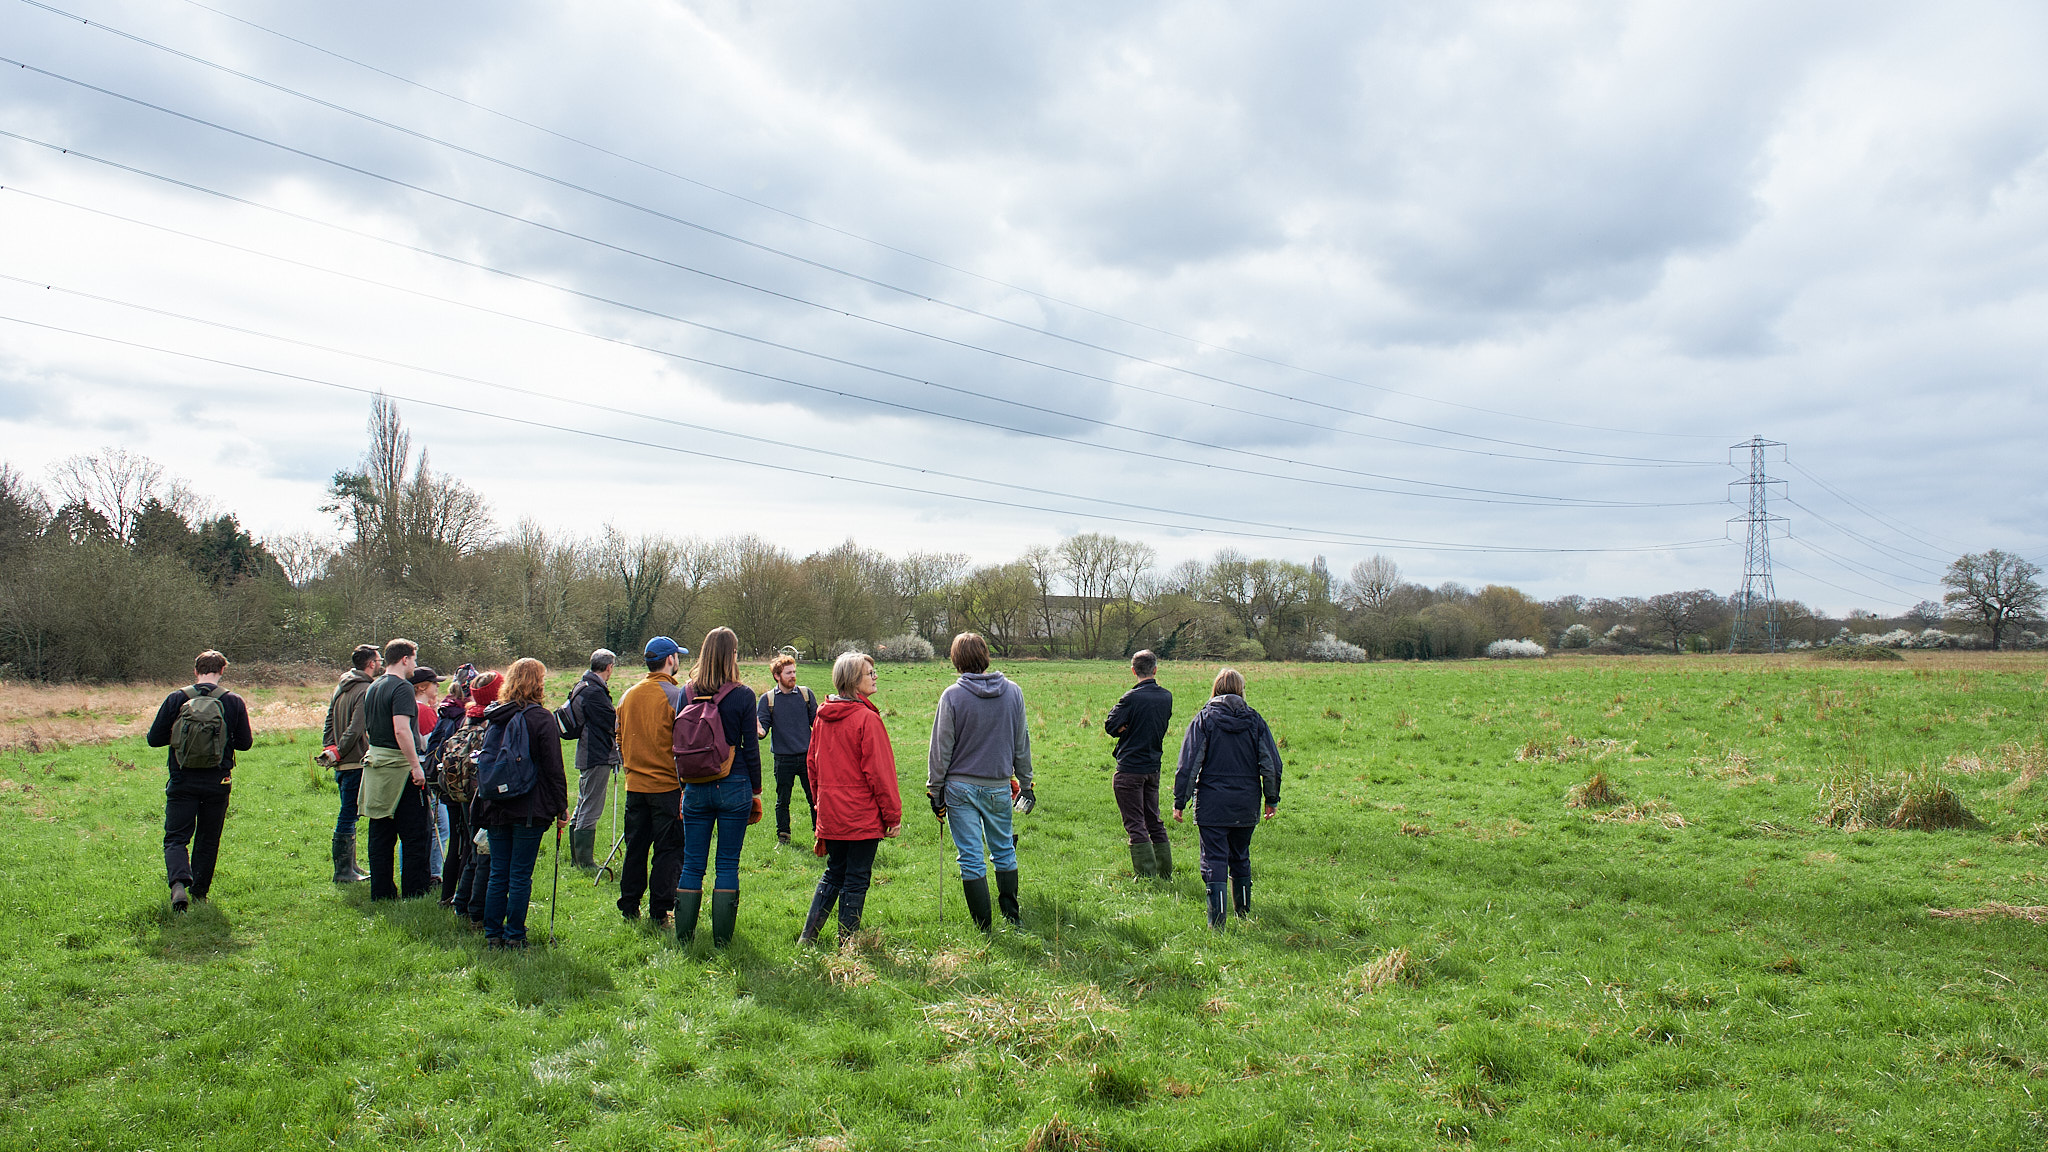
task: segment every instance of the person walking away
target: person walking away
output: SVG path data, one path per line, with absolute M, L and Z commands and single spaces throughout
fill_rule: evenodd
M 481 831 L 474 822 L 476 756 L 486 735 L 485 712 L 498 700 L 503 684 L 503 675 L 493 670 L 478 675 L 469 687 L 464 726 L 442 747 L 442 788 L 459 810 L 462 832 L 460 841 L 451 843 L 451 851 L 461 852 L 461 867 L 457 869 L 452 861 L 444 861 L 444 898 L 457 913 L 467 917 L 473 930 L 482 931 L 483 908 L 488 879 L 488 854 L 476 841 Z M 445 879 L 453 869 L 456 879 L 451 893 Z M 462 763 L 452 762 L 458 756 Z
M 382 672 L 379 650 L 372 644 L 360 644 L 352 651 L 350 671 L 341 676 L 324 719 L 321 761 L 333 768 L 340 804 L 332 845 L 335 884 L 366 880 L 369 874 L 359 869 L 356 857 L 357 829 L 363 757 L 367 749 L 362 706 L 366 691 Z
M 641 895 L 646 892 L 649 915 L 658 927 L 667 924 L 674 906 L 682 848 L 680 814 L 682 791 L 671 749 L 674 721 L 682 702 L 682 691 L 675 677 L 686 651 L 668 636 L 656 636 L 645 645 L 646 677 L 628 689 L 616 707 L 618 741 L 625 772 L 624 851 L 619 870 L 620 894 L 616 904 L 626 920 L 639 919 Z
M 171 904 L 175 911 L 184 912 L 192 899 L 207 900 L 212 883 L 231 792 L 235 752 L 249 750 L 254 742 L 245 701 L 219 684 L 228 662 L 220 652 L 207 650 L 194 659 L 195 683 L 170 693 L 160 706 L 147 735 L 147 746 L 167 748 L 167 774 L 163 851 Z
M 488 710 L 484 719 L 487 726 L 509 728 L 516 717 L 524 722 L 527 748 L 536 772 L 533 787 L 517 797 L 494 798 L 481 789 L 474 805 L 474 819 L 488 836 L 490 868 L 483 920 L 487 947 L 524 948 L 527 943 L 526 923 L 536 859 L 549 824 L 565 825 L 568 811 L 567 784 L 562 758 L 560 731 L 553 713 L 544 704 L 546 667 L 537 659 L 521 658 L 505 672 L 504 699 Z
M 817 800 L 807 768 L 807 756 L 820 707 L 811 691 L 796 684 L 796 658 L 783 653 L 771 660 L 770 671 L 775 681 L 758 705 L 757 736 L 769 737 L 776 784 L 776 815 L 778 844 L 790 844 L 792 784 L 801 785 L 815 835 L 818 821 Z
M 415 729 L 419 755 L 426 781 L 423 790 L 427 810 L 429 839 L 427 861 L 429 889 L 441 884 L 445 846 L 449 832 L 448 817 L 434 785 L 435 763 L 435 744 L 430 734 L 439 727 L 437 687 L 440 675 L 430 666 L 418 665 L 410 677 L 415 697 Z
M 944 690 L 938 703 L 928 755 L 927 797 L 934 814 L 947 822 L 956 849 L 968 910 L 982 931 L 992 931 L 992 916 L 984 851 L 993 864 L 1001 913 L 1011 925 L 1020 925 L 1019 882 L 1012 821 L 1012 811 L 1028 812 L 1035 804 L 1029 735 L 1022 690 L 999 671 L 989 671 L 989 647 L 981 635 L 967 631 L 954 638 L 949 654 L 960 679 Z
M 735 932 L 738 901 L 738 867 L 747 827 L 762 817 L 762 778 L 756 725 L 757 701 L 754 692 L 738 680 L 738 638 L 730 628 L 718 627 L 707 633 L 689 681 L 683 685 L 683 708 L 677 715 L 672 746 L 673 764 L 683 785 L 682 812 L 684 847 L 676 895 L 675 928 L 678 941 L 693 941 L 702 900 L 704 879 L 715 839 L 716 854 L 712 909 L 712 939 L 714 947 L 725 947 Z
M 419 758 L 417 704 L 411 677 L 417 666 L 417 644 L 401 638 L 388 641 L 383 650 L 384 674 L 367 691 L 364 703 L 367 750 L 362 777 L 361 806 L 369 821 L 369 856 L 372 901 L 415 897 L 425 893 L 428 886 L 429 817 L 426 802 L 424 767 Z
M 1113 794 L 1127 836 L 1135 877 L 1172 878 L 1171 846 L 1159 809 L 1158 796 L 1163 740 L 1172 717 L 1173 694 L 1156 682 L 1158 659 L 1150 650 L 1142 650 L 1132 656 L 1130 670 L 1137 683 L 1117 701 L 1104 722 L 1105 733 L 1118 739 L 1113 753 L 1116 765 L 1112 781 Z
M 595 869 L 594 847 L 606 800 L 610 775 L 620 763 L 617 715 L 609 687 L 616 660 L 614 652 L 601 648 L 592 653 L 588 669 L 573 688 L 565 708 L 575 726 L 573 737 L 577 744 L 574 761 L 578 774 L 577 800 L 569 829 L 572 865 Z
M 1238 917 L 1247 918 L 1251 905 L 1250 843 L 1261 818 L 1260 801 L 1263 794 L 1263 819 L 1274 818 L 1280 798 L 1282 767 L 1275 740 L 1265 720 L 1244 701 L 1245 681 L 1239 672 L 1225 666 L 1214 678 L 1210 700 L 1189 724 L 1183 737 L 1174 785 L 1173 820 L 1180 822 L 1191 799 L 1195 803 L 1200 842 L 1200 869 L 1207 891 L 1208 924 L 1220 933 L 1226 925 L 1225 894 L 1226 882 Z
M 834 693 L 819 711 L 807 752 L 809 792 L 817 798 L 814 852 L 827 858 L 826 870 L 817 888 L 798 942 L 813 944 L 837 901 L 841 945 L 859 931 L 879 841 L 900 835 L 902 815 L 893 751 L 882 717 L 871 699 L 878 685 L 873 658 L 855 651 L 837 658 L 833 670 Z

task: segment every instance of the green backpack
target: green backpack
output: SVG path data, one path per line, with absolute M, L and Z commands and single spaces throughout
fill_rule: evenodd
M 170 744 L 182 770 L 205 770 L 221 767 L 228 743 L 225 710 L 222 698 L 227 694 L 223 688 L 216 694 L 203 693 L 197 684 L 183 689 L 186 698 L 171 729 Z

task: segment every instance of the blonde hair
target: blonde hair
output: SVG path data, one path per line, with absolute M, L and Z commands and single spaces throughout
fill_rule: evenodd
M 1243 696 L 1245 689 L 1245 680 L 1241 673 L 1231 667 L 1223 667 L 1218 672 L 1212 684 L 1212 697 L 1227 694 Z
M 771 677 L 777 676 L 784 667 L 794 666 L 797 662 L 796 658 L 786 653 L 775 656 L 771 661 L 769 667 Z
M 738 680 L 738 639 L 731 628 L 720 626 L 707 632 L 691 674 L 690 685 L 694 692 L 701 695 L 714 694 L 726 684 Z
M 506 701 L 522 704 L 537 704 L 543 701 L 545 694 L 544 680 L 548 670 L 542 662 L 533 658 L 520 658 L 513 663 L 506 672 L 502 695 Z
M 873 666 L 873 659 L 865 653 L 850 650 L 836 658 L 832 673 L 832 677 L 835 693 L 843 699 L 853 700 L 860 697 L 859 688 L 867 670 Z

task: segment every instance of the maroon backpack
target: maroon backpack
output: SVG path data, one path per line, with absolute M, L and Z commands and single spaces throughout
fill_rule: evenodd
M 727 740 L 719 710 L 722 700 L 740 684 L 736 681 L 727 683 L 712 696 L 698 696 L 687 684 L 682 691 L 683 704 L 672 725 L 672 753 L 679 780 L 684 784 L 713 782 L 723 779 L 730 773 L 735 752 Z

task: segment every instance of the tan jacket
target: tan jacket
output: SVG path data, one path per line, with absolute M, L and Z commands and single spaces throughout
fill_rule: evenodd
M 659 793 L 675 791 L 681 788 L 673 757 L 673 728 L 676 710 L 663 686 L 680 689 L 674 676 L 650 671 L 643 680 L 628 689 L 617 705 L 618 740 L 628 793 Z

